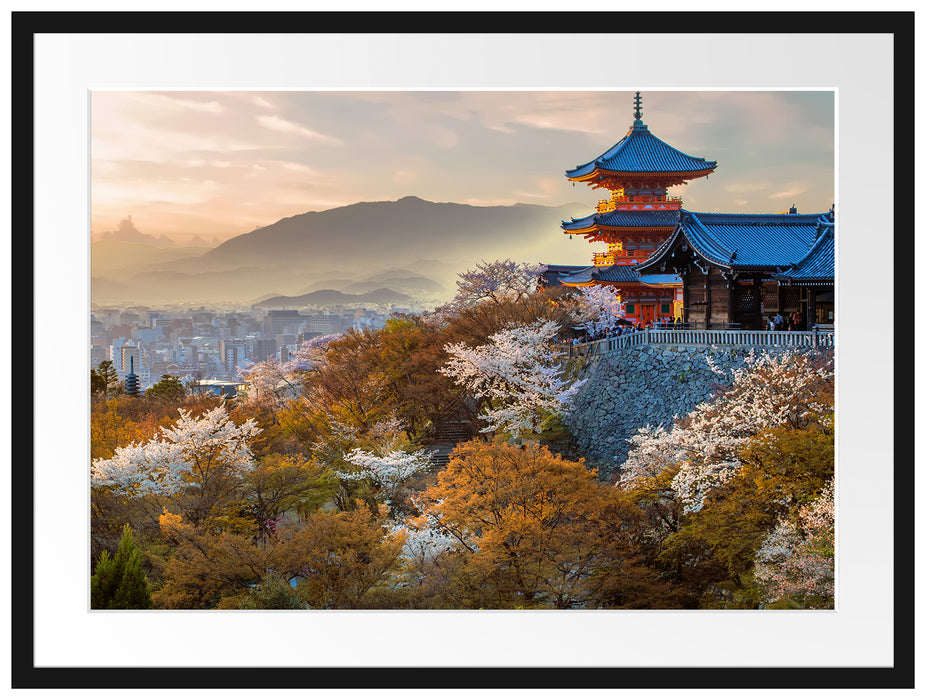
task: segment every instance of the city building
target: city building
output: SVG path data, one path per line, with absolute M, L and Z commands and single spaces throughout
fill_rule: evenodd
M 140 370 L 142 365 L 141 360 L 141 348 L 136 345 L 122 345 L 119 350 L 119 364 L 116 369 L 123 374 L 127 374 L 131 371 L 135 371 Z
M 297 310 L 271 310 L 269 313 L 269 329 L 267 334 L 270 336 L 290 335 L 294 336 L 300 332 L 304 319 Z
M 255 338 L 253 341 L 253 347 L 251 351 L 251 359 L 256 362 L 266 360 L 276 356 L 277 350 L 276 342 L 274 338 Z

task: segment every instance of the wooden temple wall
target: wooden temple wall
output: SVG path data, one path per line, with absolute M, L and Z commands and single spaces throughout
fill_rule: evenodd
M 709 274 L 705 275 L 700 269 L 693 268 L 684 279 L 684 293 L 688 296 L 682 306 L 687 309 L 687 322 L 697 324 L 708 323 L 715 324 L 728 322 L 729 289 L 726 281 L 718 270 L 714 269 L 709 270 Z

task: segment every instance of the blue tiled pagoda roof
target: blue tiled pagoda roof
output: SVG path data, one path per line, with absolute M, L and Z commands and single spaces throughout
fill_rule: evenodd
M 832 284 L 835 278 L 835 244 L 834 225 L 831 221 L 821 225 L 817 240 L 803 259 L 776 277 L 784 283 L 809 284 Z
M 657 270 L 660 262 L 683 235 L 698 256 L 709 263 L 729 269 L 766 269 L 783 271 L 804 260 L 826 228 L 833 228 L 830 214 L 730 214 L 691 212 L 683 210 L 681 220 L 674 233 L 645 262 L 638 266 L 642 270 Z
M 703 158 L 689 156 L 674 148 L 652 134 L 646 125 L 637 119 L 630 130 L 619 142 L 593 161 L 566 171 L 566 176 L 571 179 L 578 179 L 592 174 L 597 170 L 621 173 L 652 173 L 661 174 L 698 173 L 706 175 L 716 168 L 716 161 L 708 161 Z
M 599 282 L 633 284 L 644 284 L 657 285 L 680 284 L 681 280 L 677 275 L 665 274 L 658 274 L 641 276 L 634 265 L 611 265 L 609 266 L 590 266 L 568 274 L 561 274 L 560 281 L 564 284 L 587 284 L 593 282 Z
M 578 219 L 573 218 L 570 222 L 563 222 L 562 227 L 564 231 L 582 230 L 597 226 L 602 226 L 620 228 L 650 228 L 654 227 L 667 228 L 674 228 L 678 222 L 680 209 L 673 210 L 637 210 L 633 211 L 619 210 L 603 213 L 597 213 Z

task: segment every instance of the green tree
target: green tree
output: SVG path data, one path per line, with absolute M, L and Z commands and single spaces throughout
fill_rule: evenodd
M 99 363 L 97 369 L 91 368 L 90 372 L 91 388 L 91 393 L 106 396 L 111 396 L 118 393 L 119 382 L 117 373 L 111 360 L 105 360 Z
M 186 396 L 186 388 L 178 378 L 170 375 L 164 375 L 161 380 L 146 390 L 145 394 L 147 397 L 163 399 L 174 402 L 182 401 Z
M 109 553 L 105 550 L 101 553 L 94 574 L 91 578 L 91 609 L 145 609 L 151 607 L 151 598 L 146 577 L 142 568 L 140 553 L 135 544 L 131 527 L 125 525 L 119 548 L 114 558 L 110 558 Z

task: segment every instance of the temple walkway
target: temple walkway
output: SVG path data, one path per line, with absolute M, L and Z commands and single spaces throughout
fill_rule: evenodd
M 569 346 L 569 358 L 612 354 L 628 348 L 642 345 L 726 347 L 736 347 L 781 350 L 792 348 L 835 348 L 835 330 L 815 328 L 810 331 L 772 331 L 672 329 L 659 329 L 651 328 L 622 335 Z

